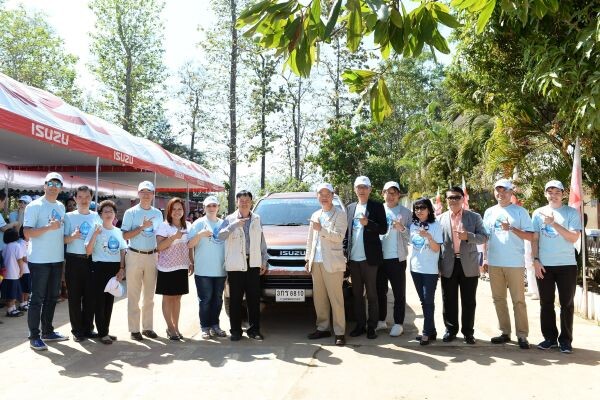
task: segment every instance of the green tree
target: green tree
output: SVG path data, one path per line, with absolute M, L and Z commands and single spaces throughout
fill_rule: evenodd
M 23 83 L 46 90 L 62 98 L 67 102 L 75 106 L 81 106 L 81 92 L 75 83 L 76 75 L 75 66 L 77 62 L 77 57 L 66 52 L 63 41 L 45 19 L 45 15 L 38 12 L 28 11 L 22 6 L 14 10 L 6 10 L 0 9 L 0 71 Z
M 206 71 L 201 66 L 188 62 L 183 65 L 179 71 L 180 87 L 177 94 L 186 109 L 180 115 L 182 123 L 185 127 L 183 132 L 189 132 L 191 138 L 188 157 L 191 161 L 200 162 L 199 153 L 195 147 L 198 131 L 208 117 L 208 113 L 203 107 L 206 101 L 206 94 L 208 83 L 206 77 Z
M 153 104 L 162 93 L 165 76 L 163 38 L 164 27 L 160 17 L 165 3 L 159 0 L 91 0 L 90 7 L 96 18 L 90 51 L 95 58 L 90 67 L 91 71 L 101 83 L 105 117 L 117 122 L 124 130 L 136 135 L 149 136 L 148 130 L 153 124 L 148 122 L 149 114 L 144 115 L 145 109 L 153 108 Z

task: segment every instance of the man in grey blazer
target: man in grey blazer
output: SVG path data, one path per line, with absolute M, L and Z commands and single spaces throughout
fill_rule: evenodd
M 479 254 L 476 245 L 485 243 L 487 236 L 483 224 L 481 216 L 474 212 L 462 208 L 464 193 L 461 187 L 452 187 L 446 193 L 446 198 L 449 210 L 440 216 L 440 223 L 442 227 L 443 239 L 440 267 L 443 304 L 443 315 L 446 332 L 443 338 L 443 342 L 450 342 L 455 339 L 459 329 L 458 318 L 458 294 L 460 288 L 461 306 L 461 330 L 466 344 L 475 344 L 474 331 L 474 321 L 476 305 L 476 293 L 479 275 Z

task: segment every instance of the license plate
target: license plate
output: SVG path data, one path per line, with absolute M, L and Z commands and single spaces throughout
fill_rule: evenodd
M 275 293 L 276 297 L 276 302 L 305 302 L 305 289 L 276 289 Z

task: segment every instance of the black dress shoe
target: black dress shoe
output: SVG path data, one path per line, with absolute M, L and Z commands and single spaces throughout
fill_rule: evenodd
M 263 341 L 264 340 L 264 336 L 259 332 L 247 332 L 248 337 L 255 340 L 259 341 Z
M 73 340 L 76 342 L 82 342 L 86 340 L 87 338 L 86 336 L 77 334 L 74 334 L 73 336 Z
M 348 334 L 352 337 L 357 337 L 362 335 L 367 332 L 364 326 L 358 326 L 358 325 Z
M 338 346 L 343 346 L 346 344 L 345 337 L 344 335 L 336 335 L 335 338 L 335 345 Z
M 158 338 L 158 335 L 152 330 L 146 330 L 142 331 L 142 333 L 143 335 L 148 337 L 149 338 L 154 339 Z
M 437 334 L 433 334 L 435 335 L 430 335 L 428 338 L 429 341 L 435 341 L 437 338 Z M 424 335 L 417 335 L 414 340 L 421 341 Z
M 331 332 L 329 331 L 321 331 L 317 329 L 318 330 L 316 330 L 308 335 L 308 339 L 313 340 L 322 338 L 331 337 Z
M 376 333 L 374 328 L 368 328 L 367 331 L 367 338 L 370 339 L 375 339 L 379 336 Z
M 523 338 L 518 338 L 518 344 L 521 349 L 530 349 L 530 345 L 527 339 Z
M 94 331 L 92 331 L 87 333 L 84 335 L 88 338 L 98 338 L 98 333 Z
M 141 333 L 139 332 L 132 332 L 131 335 L 130 334 L 132 340 L 141 341 L 144 339 Z
M 112 341 L 116 341 L 117 339 L 117 337 L 113 335 L 108 334 L 110 335 L 108 335 L 109 337 Z
M 464 338 L 464 342 L 467 344 L 472 345 L 476 344 L 476 340 L 475 340 L 474 336 L 467 336 Z
M 500 344 L 510 342 L 510 336 L 507 334 L 501 334 L 501 335 L 494 337 L 491 338 L 491 343 L 496 344 Z
M 420 336 L 419 344 L 423 346 L 425 345 L 429 345 L 431 341 L 437 340 L 436 339 L 435 335 L 431 336 L 423 335 Z
M 442 340 L 442 341 L 447 343 L 451 342 L 456 339 L 456 335 L 449 332 L 446 332 L 443 337 Z
M 230 337 L 230 340 L 233 341 L 240 341 L 242 337 L 242 335 L 238 333 L 232 333 Z

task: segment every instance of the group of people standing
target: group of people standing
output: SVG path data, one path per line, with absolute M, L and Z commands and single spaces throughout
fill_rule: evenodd
M 560 181 L 549 181 L 544 188 L 548 205 L 534 211 L 531 219 L 525 209 L 512 203 L 513 184 L 504 178 L 493 185 L 497 205 L 486 210 L 483 216 L 463 208 L 464 191 L 458 186 L 446 191 L 448 210 L 437 218 L 429 198 L 415 199 L 410 210 L 399 203 L 401 192 L 398 182 L 388 181 L 383 188 L 384 204 L 370 199 L 372 188 L 369 178 L 360 175 L 353 184 L 358 201 L 348 204 L 346 211 L 333 205 L 334 189 L 328 182 L 318 185 L 315 193 L 322 208 L 312 213 L 307 241 L 306 267 L 312 276 L 317 329 L 307 336 L 312 340 L 331 336 L 331 318 L 336 345 L 345 345 L 346 320 L 342 287 L 345 274 L 349 271 L 356 325 L 348 334 L 376 339 L 378 330 L 386 329 L 388 281 L 394 294 L 393 319 L 390 336 L 403 335 L 406 303 L 406 271 L 408 267 L 423 309 L 424 323 L 417 340 L 425 346 L 438 338 L 434 318 L 434 298 L 440 276 L 445 330 L 442 340 L 451 343 L 461 331 L 465 344 L 476 344 L 474 333 L 477 285 L 480 271 L 488 271 L 501 333 L 490 342 L 505 343 L 512 339 L 506 292 L 510 291 L 514 311 L 517 342 L 522 349 L 529 349 L 529 332 L 524 291 L 524 242 L 530 240 L 540 298 L 542 335 L 541 349 L 560 347 L 561 352 L 571 353 L 576 267 L 574 246 L 582 229 L 577 210 L 562 204 L 564 188 Z M 85 185 L 76 189 L 74 211 L 67 212 L 57 199 L 63 185 L 62 175 L 51 171 L 44 180 L 44 195 L 36 200 L 24 199 L 22 229 L 27 251 L 11 245 L 3 249 L 4 265 L 10 265 L 12 275 L 5 282 L 23 277 L 25 263 L 30 271 L 31 295 L 27 317 L 30 346 L 35 350 L 47 350 L 46 342 L 68 340 L 53 328 L 53 316 L 61 285 L 64 260 L 70 319 L 74 341 L 96 338 L 106 345 L 117 339 L 109 331 L 114 298 L 105 288 L 110 279 L 127 280 L 128 327 L 132 341 L 158 337 L 153 324 L 154 294 L 162 294 L 162 310 L 167 325 L 166 336 L 172 340 L 182 340 L 179 324 L 181 296 L 189 292 L 188 277 L 193 274 L 198 295 L 201 334 L 204 339 L 228 336 L 219 323 L 226 279 L 229 285 L 231 341 L 242 339 L 243 300 L 246 300 L 249 327 L 245 332 L 250 339 L 264 340 L 260 327 L 260 276 L 266 272 L 268 255 L 259 215 L 252 212 L 253 193 L 243 190 L 236 194 L 237 209 L 223 220 L 218 217 L 219 201 L 212 195 L 203 201 L 206 215 L 190 224 L 186 219 L 185 202 L 179 198 L 169 200 L 164 215 L 152 205 L 156 188 L 148 180 L 138 184 L 139 203 L 125 211 L 120 229 L 114 225 L 117 208 L 112 200 L 101 201 L 96 212 L 90 210 L 93 192 Z M 12 243 L 14 226 L 0 220 L 5 243 Z M 555 286 L 561 303 L 560 334 L 556 324 L 554 306 Z M 484 256 L 481 264 L 477 246 L 484 244 Z M 17 306 L 11 303 L 9 313 Z
M 416 338 L 422 346 L 438 339 L 434 316 L 434 302 L 438 278 L 441 282 L 445 331 L 442 340 L 447 343 L 456 340 L 460 329 L 466 344 L 476 344 L 474 333 L 477 285 L 480 272 L 489 272 L 492 294 L 501 333 L 490 341 L 495 344 L 510 342 L 512 332 L 507 302 L 507 288 L 513 304 L 517 342 L 520 348 L 529 349 L 529 331 L 524 289 L 525 241 L 530 241 L 540 299 L 541 328 L 544 339 L 537 347 L 543 350 L 559 347 L 562 353 L 572 353 L 574 301 L 577 270 L 574 243 L 579 239 L 582 228 L 578 211 L 562 203 L 564 188 L 561 182 L 553 180 L 546 184 L 544 190 L 548 205 L 535 210 L 531 218 L 525 209 L 511 202 L 514 186 L 508 179 L 501 179 L 494 184 L 495 205 L 486 210 L 483 218 L 477 213 L 463 208 L 464 193 L 461 187 L 450 187 L 446 193 L 448 210 L 436 218 L 432 202 L 425 197 L 413 201 L 412 211 L 399 204 L 401 193 L 399 184 L 390 180 L 383 188 L 384 205 L 369 198 L 373 188 L 368 177 L 359 176 L 353 184 L 358 201 L 348 205 L 346 212 L 333 206 L 334 187 L 326 183 L 317 186 L 317 196 L 322 208 L 312 215 L 307 245 L 306 260 L 313 279 L 313 292 L 317 321 L 316 330 L 308 335 L 309 340 L 331 336 L 330 309 L 333 314 L 333 327 L 336 345 L 345 345 L 345 316 L 342 283 L 347 264 L 351 279 L 356 326 L 348 333 L 352 338 L 366 334 L 368 339 L 376 339 L 378 330 L 387 329 L 386 317 L 388 281 L 394 294 L 393 319 L 390 336 L 398 336 L 403 333 L 406 301 L 406 273 L 407 263 L 423 309 L 424 324 L 421 332 Z M 559 333 L 554 309 L 555 289 L 558 289 L 561 312 Z M 484 245 L 484 255 L 481 263 L 477 245 Z

